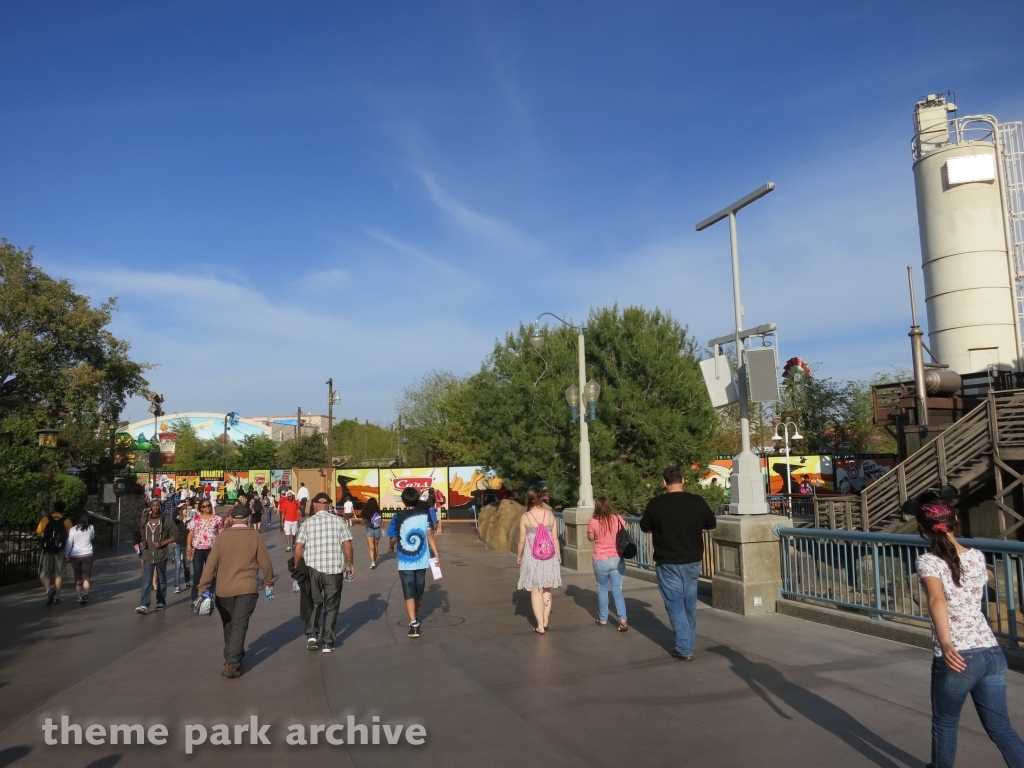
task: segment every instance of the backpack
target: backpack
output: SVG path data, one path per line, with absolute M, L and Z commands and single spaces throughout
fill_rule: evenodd
M 66 542 L 67 534 L 63 519 L 58 520 L 50 518 L 44 530 L 40 540 L 41 547 L 44 552 L 51 553 L 56 553 L 62 551 Z
M 380 512 L 375 512 L 377 513 L 373 513 L 370 519 L 370 527 L 373 529 L 379 529 L 382 524 L 382 516 Z
M 630 559 L 636 557 L 638 550 L 637 546 L 628 532 L 625 522 L 620 519 L 622 526 L 618 531 L 616 535 L 616 546 L 619 556 L 625 559 Z
M 531 549 L 531 553 L 534 558 L 538 560 L 547 560 L 552 558 L 555 553 L 555 547 L 547 527 L 537 522 L 531 511 L 529 514 L 531 518 L 537 525 L 534 541 Z M 544 517 L 546 520 L 546 511 Z

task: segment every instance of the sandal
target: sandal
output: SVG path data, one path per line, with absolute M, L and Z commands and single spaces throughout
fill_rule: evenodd
M 626 632 L 629 628 L 626 622 L 624 621 L 617 626 L 617 631 L 622 632 Z
M 605 626 L 607 625 L 607 621 L 603 622 L 599 620 L 595 620 L 595 623 L 600 626 Z
M 539 634 L 546 634 L 546 631 L 543 631 L 538 628 L 533 628 L 532 632 Z

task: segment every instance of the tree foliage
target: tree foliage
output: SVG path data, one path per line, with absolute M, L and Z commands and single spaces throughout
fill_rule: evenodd
M 90 306 L 88 297 L 78 294 L 67 280 L 54 280 L 33 263 L 32 254 L 0 238 L 0 417 L 18 413 L 37 413 L 39 418 L 92 424 L 116 418 L 124 407 L 127 397 L 145 390 L 147 383 L 143 377 L 146 366 L 129 359 L 129 344 L 116 338 L 107 330 L 115 304 L 113 297 L 99 307 Z
M 327 466 L 327 455 L 326 442 L 323 434 L 319 432 L 307 435 L 303 435 L 297 439 L 290 439 L 280 444 L 279 449 L 280 462 L 282 466 L 298 468 L 322 468 Z
M 826 454 L 895 452 L 895 443 L 891 436 L 873 423 L 873 409 L 870 384 L 863 381 L 836 382 L 832 378 L 805 374 L 801 369 L 792 369 L 782 388 L 782 400 L 775 411 L 778 418 L 796 422 L 804 438 L 798 448 L 801 452 Z M 871 383 L 879 383 L 885 376 L 879 373 Z
M 396 458 L 399 441 L 399 434 L 396 425 L 382 426 L 368 421 L 360 422 L 356 419 L 342 419 L 333 426 L 333 448 L 335 456 L 349 457 L 348 466 L 356 466 L 363 463 L 386 463 Z
M 618 509 L 635 513 L 661 488 L 660 477 L 665 466 L 676 463 L 693 478 L 692 464 L 706 464 L 717 420 L 706 395 L 696 360 L 697 347 L 685 328 L 665 313 L 633 307 L 622 310 L 616 307 L 591 311 L 586 332 L 587 375 L 602 384 L 597 419 L 589 424 L 595 495 L 605 494 Z M 477 461 L 494 468 L 519 488 L 540 477 L 546 481 L 553 498 L 571 504 L 577 500 L 579 477 L 579 425 L 573 425 L 563 392 L 577 381 L 577 332 L 561 326 L 544 330 L 544 346 L 536 351 L 529 342 L 530 330 L 522 326 L 497 345 L 480 372 L 450 391 L 443 407 L 447 426 L 438 439 L 453 462 Z
M 432 371 L 421 379 L 403 390 L 395 407 L 402 418 L 408 442 L 402 451 L 410 461 L 430 466 L 448 464 L 459 452 L 451 443 L 452 432 L 457 414 L 451 410 L 452 399 L 462 386 L 464 381 L 450 372 Z
M 278 466 L 278 445 L 268 435 L 261 434 L 257 435 L 247 435 L 237 445 L 238 462 L 236 469 L 266 469 Z

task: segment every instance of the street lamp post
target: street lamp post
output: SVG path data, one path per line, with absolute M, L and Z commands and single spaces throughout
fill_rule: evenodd
M 588 421 L 596 420 L 596 407 L 600 392 L 600 385 L 595 381 L 586 379 L 585 351 L 585 326 L 575 326 L 562 318 L 546 311 L 535 320 L 530 340 L 531 345 L 538 351 L 543 345 L 544 339 L 539 330 L 539 322 L 542 316 L 549 315 L 578 332 L 578 386 L 572 385 L 567 389 L 565 395 L 572 413 L 573 423 L 577 422 L 581 392 L 587 405 L 583 419 L 579 420 L 580 428 L 579 454 L 580 458 L 580 481 L 577 508 L 586 508 L 592 510 L 594 505 Z
M 562 550 L 564 567 L 571 570 L 583 571 L 591 568 L 593 552 L 593 547 L 586 534 L 588 524 L 593 515 L 594 504 L 588 422 L 596 419 L 596 407 L 600 392 L 600 386 L 595 380 L 586 380 L 585 347 L 585 326 L 576 326 L 556 315 L 546 312 L 539 316 L 533 326 L 530 342 L 534 349 L 539 351 L 545 340 L 539 329 L 539 321 L 544 315 L 549 315 L 568 327 L 578 331 L 578 385 L 570 385 L 564 393 L 572 413 L 573 423 L 579 422 L 580 428 L 580 441 L 579 445 L 580 471 L 579 495 L 576 507 L 563 510 L 562 518 L 565 528 L 565 545 Z M 585 407 L 580 418 L 580 407 L 584 403 Z
M 328 479 L 328 492 L 334 504 L 335 496 L 335 474 L 333 460 L 333 408 L 340 400 L 339 393 L 333 387 L 333 378 L 329 378 L 326 383 L 328 387 L 328 416 L 327 443 L 327 460 L 329 476 Z
M 740 415 L 741 451 L 735 458 L 730 483 L 731 498 L 730 513 L 744 515 L 767 514 L 768 510 L 759 458 L 751 451 L 749 412 L 747 397 L 747 362 L 742 325 L 743 321 L 743 308 L 741 298 L 736 216 L 738 211 L 774 190 L 774 183 L 768 182 L 744 197 L 697 224 L 696 231 L 701 231 L 726 218 L 729 222 L 731 253 L 736 347 L 738 368 L 736 381 Z
M 770 438 L 774 441 L 784 441 L 784 450 L 786 457 L 786 492 L 787 496 L 791 497 L 792 493 L 791 484 L 791 472 L 792 466 L 790 460 L 790 443 L 791 437 L 789 431 L 789 426 L 792 425 L 793 429 L 792 440 L 802 440 L 802 435 L 799 434 L 798 428 L 796 423 L 791 421 L 783 421 L 775 423 L 775 434 Z M 790 508 L 792 504 L 791 498 L 786 500 Z M 779 436 L 779 429 L 781 426 L 783 430 L 783 435 Z

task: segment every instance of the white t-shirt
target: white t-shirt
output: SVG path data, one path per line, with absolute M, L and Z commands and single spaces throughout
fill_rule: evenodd
M 307 501 L 309 498 L 309 490 L 305 486 L 301 486 L 297 493 L 297 498 L 300 500 L 306 499 Z
M 71 528 L 68 532 L 65 548 L 65 557 L 81 557 L 93 555 L 93 540 L 95 536 L 95 528 L 90 524 L 86 530 L 80 530 L 77 525 Z
M 346 500 L 343 506 L 343 513 L 346 518 L 351 518 L 354 514 L 354 506 L 352 500 Z
M 969 549 L 960 554 L 961 574 L 961 586 L 957 587 L 953 580 L 951 570 L 945 561 L 930 553 L 919 556 L 916 562 L 917 571 L 920 578 L 935 577 L 940 579 L 947 604 L 951 639 L 955 648 L 959 651 L 996 646 L 997 642 L 990 626 L 982 611 L 982 597 L 987 586 L 988 576 L 984 554 L 977 549 Z M 934 655 L 941 658 L 942 652 L 933 627 L 933 637 Z

